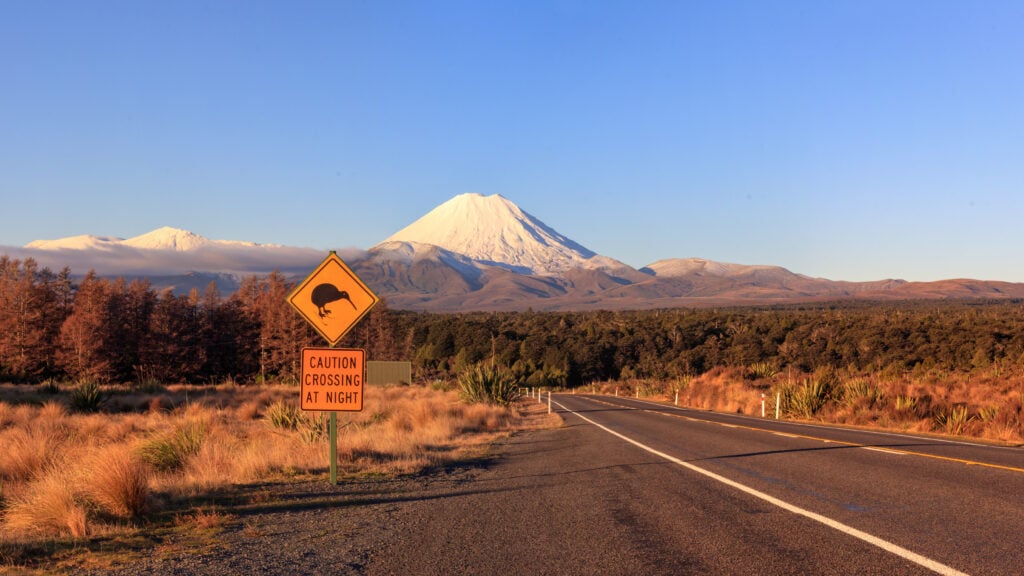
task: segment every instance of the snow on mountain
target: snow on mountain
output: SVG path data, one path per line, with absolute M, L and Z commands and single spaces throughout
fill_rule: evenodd
M 222 284 L 224 275 L 239 277 L 251 274 L 261 274 L 276 270 L 292 273 L 309 269 L 322 259 L 326 253 L 315 249 L 236 241 L 212 240 L 182 229 L 164 227 L 129 239 L 88 235 L 75 236 L 53 240 L 36 240 L 20 248 L 0 246 L 0 253 L 16 259 L 32 258 L 41 266 L 57 270 L 67 266 L 79 274 L 91 270 L 101 275 L 115 276 L 167 278 L 196 273 L 218 275 L 218 282 Z M 348 250 L 354 259 L 366 254 L 360 250 Z
M 116 247 L 127 247 L 145 250 L 159 250 L 179 252 L 186 252 L 209 246 L 226 247 L 266 247 L 275 245 L 263 245 L 251 242 L 222 240 L 212 240 L 186 230 L 165 226 L 128 239 L 87 235 L 83 235 L 51 240 L 37 240 L 26 244 L 25 248 L 45 250 L 69 250 L 112 249 Z
M 114 237 L 104 237 L 86 234 L 81 235 L 52 240 L 39 240 L 33 241 L 25 245 L 25 248 L 44 250 L 79 250 L 102 249 L 109 249 L 114 246 L 120 245 L 123 239 Z
M 165 226 L 146 233 L 123 241 L 124 245 L 136 248 L 151 250 L 164 250 L 187 251 L 208 245 L 213 241 L 189 231 Z
M 371 259 L 382 260 L 402 261 L 410 264 L 422 259 L 436 259 L 456 268 L 477 270 L 473 260 L 465 256 L 450 251 L 439 246 L 414 242 L 386 241 L 374 247 L 368 254 Z
M 438 206 L 422 217 L 384 240 L 378 247 L 394 242 L 404 242 L 433 245 L 470 258 L 480 263 L 509 269 L 516 272 L 543 275 L 558 275 L 574 268 L 624 268 L 625 264 L 599 255 L 562 235 L 499 194 L 487 196 L 476 193 L 460 194 Z
M 745 265 L 712 261 L 700 258 L 676 258 L 660 260 L 645 267 L 641 271 L 647 271 L 658 277 L 678 277 L 692 275 L 719 277 L 735 276 L 757 272 L 769 272 L 793 274 L 787 270 L 777 266 L 755 265 Z

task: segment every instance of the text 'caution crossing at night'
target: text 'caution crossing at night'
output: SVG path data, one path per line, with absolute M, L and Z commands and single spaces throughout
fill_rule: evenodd
M 366 373 L 365 350 L 359 349 L 324 348 L 303 348 L 302 353 L 301 382 L 301 397 L 300 404 L 302 410 L 329 411 L 361 411 L 363 407 L 363 393 Z

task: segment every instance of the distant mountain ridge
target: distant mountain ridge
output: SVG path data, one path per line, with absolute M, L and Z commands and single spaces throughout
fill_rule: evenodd
M 723 263 L 699 258 L 664 259 L 639 269 L 598 254 L 568 238 L 500 195 L 485 196 L 473 193 L 455 196 L 368 250 L 348 249 L 340 254 L 369 287 L 386 299 L 390 308 L 442 312 L 478 310 L 615 310 L 714 306 L 757 305 L 856 299 L 860 300 L 1024 298 L 1024 284 L 963 279 L 919 283 L 888 279 L 870 282 L 849 282 L 807 277 L 778 266 Z M 15 258 L 32 257 L 55 270 L 69 265 L 79 275 L 92 268 L 102 275 L 148 278 L 156 288 L 171 288 L 180 294 L 214 281 L 223 294 L 235 290 L 244 274 L 265 274 L 276 269 L 292 280 L 302 280 L 326 255 L 326 251 L 238 241 L 211 240 L 183 229 L 165 227 L 128 239 L 86 235 L 32 242 L 22 248 L 1 248 Z
M 212 240 L 186 230 L 166 226 L 129 239 L 88 235 L 82 235 L 52 240 L 35 240 L 24 247 L 29 248 L 48 250 L 68 249 L 73 250 L 106 249 L 116 246 L 124 246 L 148 250 L 190 251 L 201 247 L 214 245 L 225 246 L 262 246 L 252 242 L 221 240 Z

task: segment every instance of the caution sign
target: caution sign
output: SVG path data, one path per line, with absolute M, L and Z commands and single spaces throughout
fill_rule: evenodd
M 287 300 L 332 346 L 337 344 L 352 327 L 380 300 L 345 264 L 333 250 L 326 259 L 288 296 Z
M 303 348 L 302 353 L 302 361 L 300 391 L 301 395 L 300 406 L 302 410 L 327 411 L 361 411 L 363 407 L 363 391 L 366 371 L 365 350 L 359 349 L 324 348 Z

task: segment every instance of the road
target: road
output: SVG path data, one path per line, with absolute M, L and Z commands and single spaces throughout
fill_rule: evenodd
M 621 486 L 632 498 L 617 500 L 640 535 L 639 543 L 675 551 L 718 573 L 920 573 L 1019 574 L 1024 566 L 1024 450 L 895 434 L 842 429 L 696 411 L 625 398 L 558 395 L 554 403 L 570 427 L 589 427 L 602 432 L 605 438 L 593 438 L 594 468 L 617 467 L 629 478 Z

